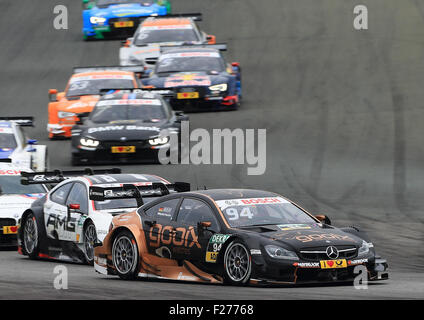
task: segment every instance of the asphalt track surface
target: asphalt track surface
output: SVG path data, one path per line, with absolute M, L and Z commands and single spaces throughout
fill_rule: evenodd
M 191 114 L 191 128 L 262 128 L 267 129 L 267 165 L 265 175 L 247 176 L 247 165 L 187 165 L 183 166 L 135 165 L 122 167 L 125 172 L 155 173 L 175 181 L 189 181 L 194 186 L 259 188 L 278 192 L 294 200 L 313 213 L 326 213 L 336 226 L 357 225 L 368 231 L 378 251 L 390 264 L 391 280 L 368 286 L 368 290 L 356 290 L 351 286 L 280 288 L 232 288 L 220 286 L 154 281 L 127 282 L 97 275 L 91 267 L 69 264 L 69 290 L 58 291 L 53 288 L 53 268 L 61 263 L 30 260 L 11 251 L 0 252 L 0 299 L 53 299 L 57 298 L 98 299 L 134 298 L 139 299 L 297 299 L 301 298 L 356 299 L 424 298 L 424 248 L 423 244 L 424 136 L 424 5 L 421 1 L 375 0 L 270 0 L 264 1 L 242 0 L 226 0 L 194 1 L 174 1 L 174 12 L 202 12 L 204 16 L 203 29 L 217 36 L 218 42 L 229 42 L 228 61 L 240 61 L 243 69 L 243 106 L 236 112 Z M 48 142 L 46 133 L 48 88 L 63 89 L 74 66 L 118 64 L 119 41 L 83 42 L 81 32 L 81 6 L 78 0 L 0 0 L 0 106 L 2 115 L 32 115 L 36 117 L 36 128 L 29 131 L 30 136 L 48 145 L 52 168 L 70 168 L 70 145 L 68 141 Z M 355 31 L 352 25 L 354 4 L 366 4 L 369 10 L 369 31 Z M 54 30 L 53 25 L 53 6 L 64 3 L 69 9 L 69 30 Z

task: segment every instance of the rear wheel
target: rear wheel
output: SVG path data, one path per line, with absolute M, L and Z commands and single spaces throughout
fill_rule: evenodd
M 247 283 L 250 279 L 251 271 L 251 259 L 249 251 L 245 245 L 239 240 L 235 240 L 229 244 L 225 251 L 224 260 L 224 279 L 225 283 L 233 285 L 243 285 Z
M 126 280 L 131 280 L 136 278 L 138 273 L 137 269 L 139 262 L 139 257 L 138 248 L 134 236 L 128 231 L 121 231 L 115 238 L 113 242 L 112 251 L 112 258 L 113 264 L 120 278 Z
M 89 222 L 84 229 L 83 235 L 84 253 L 85 259 L 88 265 L 94 265 L 94 243 L 95 243 L 97 239 L 97 235 L 95 225 L 91 222 Z
M 26 254 L 32 259 L 37 259 L 39 252 L 39 236 L 37 222 L 34 214 L 30 213 L 25 221 L 23 227 L 22 225 L 23 231 L 23 249 Z

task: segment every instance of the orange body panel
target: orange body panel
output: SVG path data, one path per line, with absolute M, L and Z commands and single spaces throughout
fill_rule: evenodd
M 138 248 L 140 260 L 138 269 L 139 275 L 146 277 L 153 277 L 165 279 L 188 281 L 211 283 L 222 283 L 222 279 L 218 276 L 213 276 L 202 271 L 188 261 L 183 261 L 183 265 L 178 265 L 178 261 L 157 256 L 149 253 L 144 231 L 142 227 L 140 218 L 135 211 L 130 213 L 121 215 L 113 219 L 114 227 L 105 238 L 102 246 L 95 248 L 95 262 L 104 268 L 110 268 L 114 269 L 113 265 L 107 263 L 105 264 L 100 264 L 98 257 L 106 257 L 106 260 L 112 261 L 112 252 L 113 240 L 116 234 L 124 229 L 130 231 L 133 235 L 136 241 Z
M 134 73 L 121 71 L 98 71 L 94 72 L 90 72 L 74 74 L 71 78 L 64 92 L 57 93 L 57 101 L 50 102 L 48 105 L 48 126 L 49 138 L 60 137 L 71 138 L 71 128 L 78 121 L 78 117 L 74 116 L 59 118 L 58 112 L 62 111 L 63 112 L 76 113 L 91 112 L 98 101 L 101 95 L 92 95 L 82 96 L 71 99 L 66 98 L 66 93 L 69 87 L 71 81 L 81 77 L 97 76 L 99 78 L 117 75 L 133 76 L 133 85 L 136 89 L 138 86 Z

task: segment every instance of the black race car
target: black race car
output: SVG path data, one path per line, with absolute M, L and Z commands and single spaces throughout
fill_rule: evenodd
M 90 163 L 94 164 L 107 163 L 122 163 L 159 162 L 158 153 L 161 148 L 167 148 L 167 155 L 171 152 L 178 152 L 179 144 L 170 143 L 170 136 L 175 135 L 179 138 L 181 126 L 181 121 L 188 121 L 188 117 L 181 112 L 173 111 L 164 97 L 152 92 L 137 90 L 130 91 L 126 90 L 111 91 L 103 95 L 91 113 L 77 115 L 83 120 L 72 128 L 72 164 L 77 165 Z
M 155 88 L 168 89 L 174 90 L 175 95 L 170 101 L 173 108 L 194 111 L 211 110 L 233 110 L 239 108 L 241 97 L 241 69 L 239 63 L 235 62 L 231 64 L 227 64 L 220 52 L 226 50 L 226 44 L 220 44 L 216 45 L 199 45 L 175 47 L 161 47 L 162 52 L 154 69 L 150 76 L 142 80 L 143 85 Z
M 102 274 L 117 275 L 124 279 L 139 277 L 150 277 L 211 283 L 227 283 L 235 285 L 268 283 L 295 284 L 306 282 L 318 282 L 351 281 L 355 278 L 355 267 L 359 266 L 369 272 L 362 272 L 371 280 L 388 279 L 388 266 L 385 260 L 376 255 L 373 244 L 365 233 L 353 227 L 337 228 L 330 225 L 330 220 L 324 216 L 313 216 L 294 203 L 277 194 L 258 190 L 222 189 L 179 193 L 165 196 L 144 205 L 136 211 L 114 218 L 102 245 L 95 249 L 95 269 Z M 100 201 L 113 191 L 106 189 L 102 192 L 96 191 Z M 118 195 L 120 190 L 113 190 Z

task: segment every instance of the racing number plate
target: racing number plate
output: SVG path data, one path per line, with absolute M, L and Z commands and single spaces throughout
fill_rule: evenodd
M 136 147 L 134 146 L 115 146 L 111 147 L 111 152 L 114 153 L 135 153 L 136 151 Z
M 181 93 L 177 93 L 177 99 L 195 99 L 199 98 L 199 92 L 179 92 Z
M 326 269 L 343 268 L 347 268 L 347 263 L 346 259 L 339 259 L 337 260 L 321 260 L 320 263 L 321 269 Z
M 17 234 L 17 231 L 18 227 L 16 226 L 4 226 L 3 229 L 3 234 Z
M 134 26 L 134 22 L 132 21 L 118 21 L 120 22 L 115 22 L 114 25 L 115 28 L 119 28 L 132 27 Z

